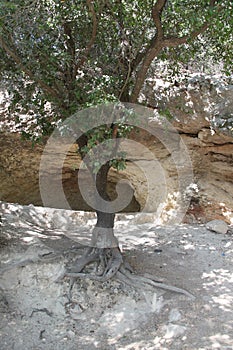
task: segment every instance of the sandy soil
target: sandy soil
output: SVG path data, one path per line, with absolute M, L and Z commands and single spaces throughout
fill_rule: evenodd
M 145 218 L 139 222 L 134 215 L 123 216 L 116 223 L 116 233 L 125 256 L 138 274 L 151 274 L 161 281 L 185 289 L 196 296 L 194 300 L 185 295 L 160 289 L 137 291 L 114 280 L 107 283 L 77 280 L 73 288 L 71 300 L 69 296 L 69 279 L 56 283 L 55 281 L 66 265 L 83 252 L 83 244 L 88 244 L 90 237 L 90 230 L 94 222 L 93 214 L 88 214 L 28 206 L 24 207 L 2 203 L 1 210 L 0 257 L 0 346 L 1 350 L 85 350 L 100 349 L 139 350 L 161 349 L 178 350 L 182 349 L 193 350 L 233 350 L 233 238 L 231 234 L 221 235 L 208 231 L 204 225 L 183 225 L 176 227 L 156 227 Z

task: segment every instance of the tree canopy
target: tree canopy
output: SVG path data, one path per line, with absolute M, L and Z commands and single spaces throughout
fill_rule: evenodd
M 204 51 L 206 56 L 224 63 L 224 67 L 227 72 L 232 70 L 233 4 L 231 0 L 202 0 L 198 1 L 158 0 L 135 1 L 115 0 L 82 1 L 72 0 L 2 0 L 0 7 L 1 14 L 0 23 L 1 77 L 10 91 L 11 101 L 11 112 L 23 111 L 32 115 L 34 123 L 43 133 L 50 133 L 57 120 L 66 118 L 76 111 L 88 106 L 108 101 L 116 101 L 137 102 L 151 64 L 165 60 L 173 65 L 179 62 L 186 62 Z M 52 104 L 48 109 L 48 102 Z

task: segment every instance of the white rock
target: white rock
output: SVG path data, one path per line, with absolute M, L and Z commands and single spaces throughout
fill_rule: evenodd
M 209 230 L 213 231 L 217 233 L 224 234 L 226 234 L 229 228 L 227 224 L 224 221 L 220 220 L 213 220 L 211 221 L 206 224 L 206 228 Z
M 67 333 L 67 335 L 71 338 L 75 337 L 75 333 L 73 331 L 69 330 Z
M 143 300 L 137 302 L 129 297 L 124 297 L 118 301 L 110 310 L 106 310 L 100 318 L 98 323 L 100 324 L 100 328 L 98 329 L 98 333 L 103 334 L 107 334 L 112 337 L 118 338 L 122 337 L 125 333 L 129 332 L 139 327 L 139 326 L 147 321 L 152 312 L 151 305 L 147 305 L 149 304 Z
M 178 309 L 173 309 L 170 311 L 169 318 L 169 322 L 175 322 L 179 320 L 180 320 L 181 316 L 181 315 Z
M 164 329 L 166 332 L 164 338 L 167 339 L 175 338 L 180 336 L 186 331 L 186 327 L 185 326 L 181 326 L 176 324 L 172 324 L 172 323 L 165 326 L 164 325 Z

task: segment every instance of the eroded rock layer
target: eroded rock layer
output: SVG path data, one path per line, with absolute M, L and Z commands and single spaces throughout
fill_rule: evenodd
M 191 78 L 186 85 L 173 87 L 173 93 L 160 99 L 156 98 L 159 90 L 149 85 L 147 93 L 147 103 L 157 109 L 161 113 L 168 113 L 181 138 L 177 146 L 177 150 L 181 150 L 181 143 L 185 144 L 191 159 L 193 172 L 193 183 L 187 195 L 190 203 L 187 213 L 183 220 L 187 222 L 204 222 L 214 219 L 222 219 L 229 223 L 233 223 L 233 137 L 218 129 L 216 123 L 213 126 L 213 114 L 216 120 L 224 120 L 231 124 L 233 105 L 233 85 L 225 83 L 218 84 L 200 76 L 198 79 Z M 112 170 L 109 175 L 109 188 L 112 198 L 116 198 L 116 191 L 115 186 L 119 179 L 127 179 L 131 184 L 125 185 L 133 189 L 134 195 L 126 210 L 131 211 L 144 210 L 148 212 L 158 212 L 162 207 L 161 222 L 167 222 L 167 213 L 172 212 L 175 206 L 179 179 L 175 162 L 169 150 L 161 142 L 148 132 L 142 130 L 138 133 L 132 133 L 131 139 L 144 145 L 139 153 L 135 154 L 127 162 L 126 170 L 119 172 Z M 19 134 L 14 133 L 0 132 L 0 199 L 4 201 L 25 204 L 43 205 L 40 193 L 39 180 L 40 164 L 43 146 L 39 145 L 32 147 L 30 143 L 21 141 Z M 83 198 L 77 185 L 77 179 L 80 160 L 76 145 L 70 145 L 62 170 L 62 182 L 65 195 L 71 209 L 90 210 L 90 207 Z M 59 181 L 59 174 L 54 166 L 53 182 Z M 149 173 L 152 184 L 148 189 L 147 179 Z M 85 179 L 86 173 L 82 170 L 81 177 Z M 63 152 L 61 146 L 56 152 Z M 145 155 L 144 149 L 151 151 Z M 59 207 L 59 202 L 55 205 Z

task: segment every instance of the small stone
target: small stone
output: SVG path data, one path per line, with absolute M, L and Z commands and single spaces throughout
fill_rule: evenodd
M 71 330 L 70 329 L 67 333 L 67 335 L 71 338 L 75 337 L 75 333 Z
M 176 325 L 178 324 L 172 324 L 172 323 L 163 327 L 166 333 L 165 332 L 164 338 L 167 339 L 176 338 L 180 336 L 186 331 L 186 327 L 184 326 Z
M 175 322 L 179 320 L 180 320 L 181 316 L 181 315 L 178 309 L 173 309 L 170 311 L 169 318 L 169 322 Z
M 213 220 L 211 221 L 206 224 L 206 228 L 211 231 L 221 234 L 226 234 L 229 228 L 227 224 L 224 221 L 220 220 Z

